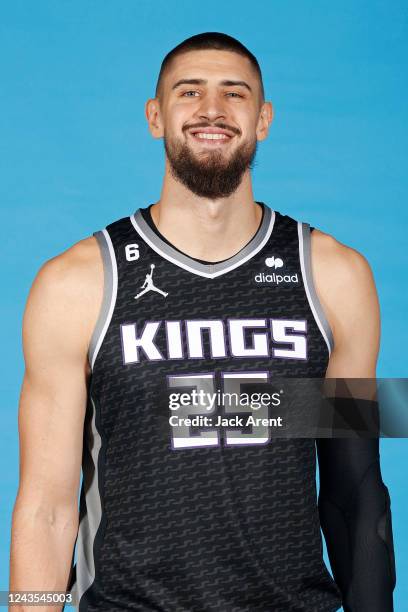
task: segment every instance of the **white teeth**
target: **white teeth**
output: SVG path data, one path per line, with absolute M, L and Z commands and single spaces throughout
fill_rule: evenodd
M 199 132 L 201 133 L 195 133 L 195 137 L 196 136 L 201 139 L 225 139 L 229 137 L 224 134 L 216 133 L 205 133 Z

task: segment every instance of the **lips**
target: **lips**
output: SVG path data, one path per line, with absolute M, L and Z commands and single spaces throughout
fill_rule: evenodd
M 204 128 L 193 128 L 189 131 L 196 139 L 210 141 L 226 141 L 232 138 L 233 134 L 227 130 L 219 128 L 211 127 L 206 127 Z
M 191 137 L 202 146 L 206 148 L 219 147 L 227 146 L 232 138 L 233 135 L 229 134 L 226 130 L 221 129 L 199 128 L 195 128 L 190 131 Z

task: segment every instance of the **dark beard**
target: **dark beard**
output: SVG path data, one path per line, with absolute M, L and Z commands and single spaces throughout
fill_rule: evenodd
M 238 187 L 246 170 L 253 168 L 257 149 L 257 141 L 244 143 L 235 151 L 230 159 L 224 161 L 223 154 L 219 151 L 211 151 L 206 153 L 206 157 L 201 160 L 197 159 L 186 143 L 180 143 L 164 137 L 164 144 L 172 175 L 197 196 L 214 200 L 227 197 L 233 193 Z

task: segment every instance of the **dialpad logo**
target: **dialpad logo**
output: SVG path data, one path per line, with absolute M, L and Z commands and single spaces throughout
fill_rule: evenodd
M 299 276 L 297 272 L 293 273 L 290 271 L 286 271 L 284 262 L 280 257 L 270 256 L 265 259 L 265 266 L 271 270 L 259 271 L 253 278 L 253 282 L 258 285 L 265 285 L 288 286 L 299 285 Z

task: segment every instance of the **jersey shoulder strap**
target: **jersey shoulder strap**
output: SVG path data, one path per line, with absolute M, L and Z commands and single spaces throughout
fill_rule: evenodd
M 130 221 L 129 217 L 124 217 L 109 224 L 103 229 L 93 232 L 93 236 L 96 238 L 100 251 L 103 265 L 104 275 L 104 284 L 102 301 L 99 313 L 90 341 L 88 349 L 88 360 L 92 371 L 93 369 L 95 360 L 107 331 L 115 307 L 118 289 L 119 269 L 121 261 L 121 251 L 123 246 L 126 255 L 126 249 L 127 247 L 128 257 L 132 257 L 137 247 L 137 240 L 135 240 L 135 233 Z
M 297 226 L 299 242 L 299 255 L 301 270 L 305 292 L 312 312 L 317 325 L 326 343 L 328 350 L 330 356 L 334 348 L 334 338 L 332 330 L 324 309 L 316 290 L 312 269 L 312 253 L 311 244 L 312 232 L 315 228 L 308 223 L 303 221 L 297 221 Z

